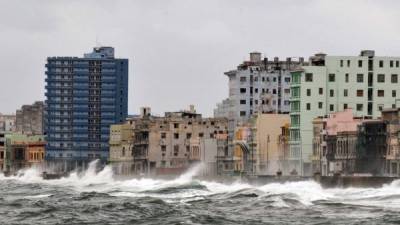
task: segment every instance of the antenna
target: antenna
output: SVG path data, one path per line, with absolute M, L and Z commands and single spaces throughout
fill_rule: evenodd
M 98 49 L 101 45 L 98 40 L 98 35 L 96 35 L 96 46 Z

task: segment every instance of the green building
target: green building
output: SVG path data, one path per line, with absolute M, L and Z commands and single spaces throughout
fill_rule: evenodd
M 303 175 L 311 175 L 311 163 L 313 131 L 312 120 L 319 116 L 324 116 L 330 113 L 341 111 L 348 108 L 352 108 L 356 116 L 360 116 L 376 118 L 381 116 L 381 110 L 385 108 L 395 108 L 400 97 L 399 73 L 400 75 L 400 57 L 385 57 L 375 56 L 374 51 L 368 50 L 363 50 L 359 56 L 328 56 L 322 53 L 310 57 L 309 65 L 302 67 L 292 71 L 291 98 L 291 110 L 290 114 L 291 118 L 290 137 L 290 154 L 289 158 L 291 167 Z

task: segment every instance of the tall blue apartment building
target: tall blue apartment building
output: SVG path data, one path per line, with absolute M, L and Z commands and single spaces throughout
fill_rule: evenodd
M 107 160 L 109 147 L 109 125 L 123 122 L 127 116 L 128 96 L 128 59 L 119 59 L 114 57 L 114 47 L 95 47 L 92 53 L 84 54 L 84 58 L 74 57 L 48 57 L 46 67 L 46 91 L 45 130 L 47 134 L 46 160 L 83 163 L 96 159 Z

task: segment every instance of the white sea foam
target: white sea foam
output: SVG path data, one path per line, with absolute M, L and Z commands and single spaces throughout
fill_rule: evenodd
M 16 176 L 6 177 L 0 173 L 0 182 L 6 180 L 13 180 L 23 183 L 39 183 L 56 186 L 66 187 L 81 192 L 85 192 L 92 191 L 106 193 L 114 196 L 137 197 L 155 197 L 160 198 L 166 201 L 175 201 L 184 202 L 203 198 L 212 195 L 216 198 L 223 198 L 240 191 L 254 192 L 261 198 L 267 196 L 272 196 L 272 199 L 277 207 L 289 207 L 287 203 L 279 196 L 287 196 L 284 198 L 292 198 L 307 206 L 314 204 L 315 201 L 322 200 L 358 205 L 373 206 L 395 209 L 400 209 L 400 181 L 395 181 L 380 188 L 369 188 L 323 189 L 318 183 L 311 181 L 289 182 L 281 184 L 279 183 L 272 183 L 261 186 L 257 186 L 242 182 L 224 183 L 198 180 L 194 177 L 201 172 L 203 166 L 200 164 L 190 169 L 185 173 L 174 179 L 167 180 L 146 178 L 137 178 L 125 180 L 118 180 L 113 177 L 113 173 L 111 168 L 107 166 L 97 173 L 96 168 L 96 162 L 92 162 L 87 170 L 81 173 L 73 172 L 67 177 L 54 180 L 44 180 L 41 176 L 41 171 L 36 168 L 32 168 L 25 170 L 19 172 Z M 39 196 L 48 196 L 45 194 Z

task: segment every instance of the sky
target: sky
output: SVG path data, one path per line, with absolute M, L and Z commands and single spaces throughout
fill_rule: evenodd
M 129 114 L 138 114 L 141 106 L 151 107 L 153 113 L 161 115 L 166 111 L 175 111 L 188 108 L 190 104 L 194 104 L 198 112 L 211 117 L 216 104 L 228 96 L 228 80 L 224 72 L 233 69 L 248 57 L 250 51 L 259 51 L 267 58 L 308 57 L 318 52 L 323 52 L 332 55 L 358 55 L 361 49 L 373 49 L 378 56 L 400 56 L 400 1 L 392 0 L 330 0 L 224 0 L 145 0 L 141 1 L 103 0 L 68 0 L 63 1 L 43 0 L 0 0 L 0 113 L 13 113 L 24 104 L 30 104 L 38 100 L 44 100 L 45 63 L 48 56 L 82 56 L 97 45 L 114 46 L 117 58 L 129 58 Z

